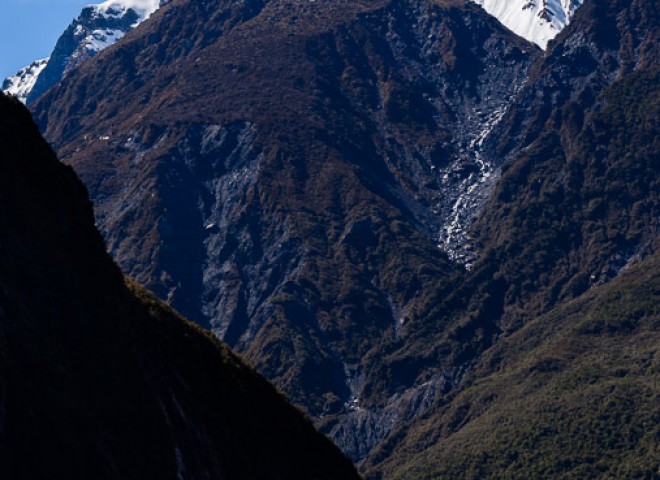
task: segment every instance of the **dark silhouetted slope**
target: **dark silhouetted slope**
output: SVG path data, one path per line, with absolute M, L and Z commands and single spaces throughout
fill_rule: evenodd
M 140 287 L 125 283 L 122 275 L 105 251 L 101 235 L 97 232 L 86 190 L 71 169 L 59 163 L 49 146 L 42 140 L 27 110 L 16 99 L 0 95 L 0 268 L 0 474 L 3 478 L 214 479 L 358 479 L 352 464 L 266 381 L 244 364 L 211 335 L 183 319 Z

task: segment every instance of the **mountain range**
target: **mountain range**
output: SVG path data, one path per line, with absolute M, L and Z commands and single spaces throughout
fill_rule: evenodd
M 98 5 L 89 5 L 83 9 L 80 16 L 75 18 L 58 40 L 50 58 L 36 61 L 3 81 L 2 90 L 17 96 L 25 103 L 34 100 L 59 81 L 75 66 L 113 44 L 151 15 L 166 1 L 160 0 L 108 0 Z M 549 40 L 555 37 L 569 22 L 582 0 L 543 0 L 541 4 L 527 0 L 512 2 L 504 0 L 474 0 L 512 31 L 545 49 Z M 40 80 L 41 73 L 49 62 L 52 57 L 51 65 Z
M 122 269 L 190 318 L 214 331 L 316 418 L 328 419 L 341 412 L 356 413 L 367 388 L 364 361 L 375 346 L 402 338 L 409 321 L 434 292 L 444 291 L 465 274 L 465 267 L 450 260 L 463 254 L 455 241 L 479 203 L 464 199 L 465 190 L 487 191 L 490 165 L 482 164 L 470 144 L 490 129 L 524 80 L 538 49 L 506 30 L 475 4 L 388 2 L 300 4 L 283 2 L 189 2 L 168 4 L 130 38 L 77 68 L 76 76 L 59 84 L 33 105 L 35 115 L 64 161 L 74 166 L 90 190 L 101 231 Z M 374 436 L 353 453 L 360 456 L 381 439 Z M 456 223 L 446 247 L 438 248 L 444 231 Z M 468 203 L 456 220 L 452 205 Z M 389 432 L 374 420 L 381 437 Z M 393 395 L 380 389 L 370 395 Z
M 64 163 L 72 166 L 88 188 L 100 230 L 112 256 L 127 275 L 222 340 L 286 394 L 353 460 L 365 478 L 655 478 L 658 474 L 658 316 L 659 116 L 658 14 L 653 0 L 509 3 L 432 0 L 291 1 L 172 0 L 111 47 L 80 64 L 30 105 L 37 123 Z

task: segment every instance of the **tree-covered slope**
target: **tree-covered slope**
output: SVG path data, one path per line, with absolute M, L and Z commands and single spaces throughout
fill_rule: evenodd
M 656 255 L 634 265 L 611 283 L 595 287 L 581 296 L 528 323 L 517 332 L 504 338 L 488 351 L 466 380 L 461 390 L 437 406 L 435 411 L 410 429 L 406 440 L 386 462 L 387 479 L 444 479 L 467 478 L 492 479 L 573 479 L 596 478 L 607 479 L 660 478 L 660 298 L 660 256 Z
M 408 336 L 381 347 L 379 353 L 366 361 L 370 366 L 364 392 L 377 402 L 385 393 L 394 396 L 413 390 L 422 393 L 417 400 L 444 406 L 447 396 L 435 395 L 432 380 L 441 374 L 458 392 L 474 364 L 475 359 L 497 347 L 501 339 L 596 287 L 612 281 L 631 264 L 657 252 L 658 236 L 660 164 L 658 160 L 660 120 L 658 95 L 659 71 L 657 62 L 658 14 L 651 2 L 587 2 L 548 54 L 535 65 L 528 81 L 503 120 L 486 142 L 485 154 L 504 158 L 501 176 L 471 235 L 481 255 L 466 278 L 448 290 L 443 290 L 407 324 Z M 364 468 L 374 474 L 407 460 L 402 445 L 419 436 L 438 440 L 440 435 L 421 434 L 414 421 L 398 430 L 372 454 Z M 441 431 L 455 431 L 455 421 L 442 416 L 429 422 Z M 619 396 L 616 403 L 635 402 L 635 392 Z M 582 441 L 596 442 L 589 430 L 582 429 Z M 642 428 L 647 419 L 630 419 L 633 428 Z M 469 439 L 485 452 L 489 449 L 475 436 Z M 537 418 L 552 423 L 551 415 Z M 543 317 L 546 322 L 554 322 L 556 317 Z M 615 469 L 619 460 L 612 460 L 610 467 Z M 503 471 L 492 469 L 494 478 Z M 433 419 L 433 412 L 422 417 Z
M 490 202 L 477 224 L 474 234 L 476 242 L 482 246 L 484 262 L 479 267 L 507 281 L 502 322 L 507 329 L 561 302 L 575 297 L 594 285 L 611 280 L 631 259 L 651 253 L 659 230 L 660 165 L 658 161 L 660 120 L 660 66 L 658 59 L 660 40 L 660 19 L 654 1 L 636 0 L 632 2 L 611 0 L 600 2 L 587 2 L 577 13 L 574 23 L 563 32 L 547 57 L 538 63 L 531 73 L 529 83 L 490 143 L 495 153 L 508 159 Z
M 27 110 L 14 98 L 0 95 L 0 372 L 0 474 L 3 478 L 190 479 L 340 479 L 359 478 L 350 462 L 270 385 L 210 334 L 189 323 L 138 286 L 127 283 L 110 257 L 96 228 L 86 190 L 70 168 L 61 164 L 39 133 Z

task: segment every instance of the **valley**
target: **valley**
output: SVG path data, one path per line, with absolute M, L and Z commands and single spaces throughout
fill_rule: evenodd
M 104 19 L 128 25 L 116 39 L 57 74 L 51 65 L 58 51 L 69 58 L 83 44 L 61 41 L 26 99 L 37 125 L 62 162 L 74 169 L 88 191 L 107 250 L 125 275 L 219 339 L 273 384 L 345 453 L 365 479 L 525 478 L 655 478 L 657 467 L 657 350 L 660 343 L 657 288 L 659 207 L 659 18 L 652 0 L 607 0 L 520 2 L 437 0 L 244 0 L 175 0 L 151 4 L 140 16 L 126 4 L 115 19 L 104 2 Z

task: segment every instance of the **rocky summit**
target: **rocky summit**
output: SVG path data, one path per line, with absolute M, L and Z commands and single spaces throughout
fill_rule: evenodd
M 26 103 L 27 97 L 33 89 L 38 77 L 46 66 L 48 64 L 49 58 L 37 60 L 28 66 L 24 67 L 15 74 L 5 79 L 2 84 L 1 89 L 4 92 L 16 96 L 21 102 Z

